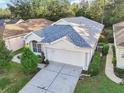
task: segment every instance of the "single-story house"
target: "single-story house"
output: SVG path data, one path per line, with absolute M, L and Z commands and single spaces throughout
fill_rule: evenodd
M 27 44 L 28 44 L 32 51 L 36 54 L 41 54 L 41 52 L 44 52 L 45 57 L 50 61 L 52 62 L 56 62 L 68 64 L 79 66 L 83 68 L 83 70 L 87 70 L 90 63 L 92 57 L 96 48 L 98 40 L 102 31 L 104 26 L 101 24 L 92 20 L 88 19 L 84 17 L 73 17 L 71 18 L 65 18 L 61 19 L 45 28 L 28 34 L 24 37 L 26 45 Z
M 116 51 L 116 56 L 117 62 L 116 66 L 119 68 L 124 69 L 124 21 L 113 25 L 113 29 L 114 39 L 114 43 Z
M 3 35 L 3 37 L 5 41 L 6 47 L 10 50 L 14 51 L 19 49 L 23 47 L 24 45 L 24 41 L 23 37 L 27 34 L 31 32 L 36 31 L 40 29 L 42 29 L 47 26 L 51 24 L 52 22 L 46 19 L 29 19 L 25 21 L 19 21 L 14 24 L 5 24 L 4 28 L 5 27 Z

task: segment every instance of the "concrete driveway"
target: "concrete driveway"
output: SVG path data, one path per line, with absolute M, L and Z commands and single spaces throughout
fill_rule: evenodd
M 80 74 L 82 70 L 80 67 L 73 66 L 64 64 L 55 63 L 51 63 L 50 65 L 45 68 L 44 68 L 37 73 L 30 82 L 26 84 L 26 86 L 18 93 L 73 93 L 80 76 Z

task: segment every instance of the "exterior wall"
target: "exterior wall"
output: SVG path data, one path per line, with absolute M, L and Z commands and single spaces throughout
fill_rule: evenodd
M 23 36 L 18 36 L 20 37 L 17 37 L 5 39 L 5 43 L 6 47 L 10 50 L 15 51 L 23 47 L 24 45 L 24 43 Z
M 74 53 L 79 55 L 80 56 L 79 58 L 79 59 L 75 57 L 77 59 L 74 59 L 80 62 L 82 61 L 82 64 L 78 64 L 81 66 L 82 65 L 85 71 L 86 70 L 87 70 L 89 66 L 91 60 L 94 53 L 94 50 L 96 49 L 90 48 L 81 48 L 76 46 L 67 40 L 66 39 L 65 37 L 62 38 L 53 42 L 49 44 L 47 44 L 41 43 L 42 45 L 42 49 L 45 54 L 46 58 L 48 58 L 48 53 L 50 49 L 53 50 L 55 50 L 57 54 L 57 50 L 65 53 L 70 53 L 70 56 L 71 54 L 73 58 L 74 54 Z M 32 42 L 30 42 L 34 40 L 40 43 L 41 42 L 41 37 L 40 39 L 37 35 L 33 34 L 31 34 L 26 37 L 25 38 L 25 42 L 29 44 L 32 51 L 33 51 L 32 48 Z M 87 62 L 85 62 L 86 60 L 85 61 L 86 56 L 84 55 L 87 55 Z M 37 54 L 41 54 L 39 53 L 34 53 Z M 82 55 L 82 58 L 80 58 L 81 57 Z M 74 64 L 76 63 L 71 63 Z M 59 57 L 58 55 L 57 57 Z M 85 64 L 85 68 L 84 66 Z M 60 60 L 61 62 L 61 59 Z
M 46 50 L 48 52 L 47 48 L 48 49 L 54 49 L 58 50 L 71 51 L 70 53 L 73 52 L 72 54 L 75 53 L 76 55 L 76 53 L 81 55 L 82 57 L 82 61 L 80 58 L 75 60 L 79 61 L 77 62 L 83 61 L 81 62 L 83 63 L 78 65 L 81 66 L 81 64 L 85 71 L 86 70 L 87 70 L 91 61 L 92 57 L 94 53 L 94 50 L 96 49 L 88 48 L 80 48 L 74 45 L 68 41 L 64 39 L 61 40 L 57 42 L 52 43 L 54 44 L 45 45 L 43 46 L 47 49 L 43 49 Z M 87 54 L 87 62 L 85 62 L 86 60 L 85 61 L 85 57 L 86 59 L 85 54 Z M 44 53 L 47 54 L 49 53 Z M 74 64 L 76 63 L 71 63 Z M 47 55 L 46 56 L 47 58 Z
M 115 29 L 113 25 L 113 30 L 114 42 L 116 53 L 116 60 L 117 62 L 116 67 L 122 69 L 124 69 L 124 58 L 122 57 L 124 54 L 124 47 L 117 46 L 116 41 L 115 34 L 114 30 L 115 32 Z
M 116 47 L 116 53 L 117 63 L 117 67 L 123 69 L 124 69 L 124 48 L 118 47 Z
M 35 41 L 40 42 L 41 40 L 42 39 L 35 34 L 31 32 L 32 33 L 27 34 L 24 38 L 26 44 L 27 44 L 34 40 Z
M 24 38 L 25 42 L 26 45 L 27 43 L 30 47 L 30 48 L 32 51 L 33 53 L 32 41 L 36 41 L 40 43 L 41 42 L 41 38 L 36 35 L 35 34 L 31 32 L 32 33 L 27 34 Z M 40 55 L 40 53 L 33 52 L 37 55 Z M 44 50 L 43 49 L 43 51 L 44 51 Z

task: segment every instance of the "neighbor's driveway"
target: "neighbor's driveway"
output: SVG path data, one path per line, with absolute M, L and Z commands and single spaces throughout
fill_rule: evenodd
M 30 80 L 28 84 L 26 84 L 26 86 L 18 93 L 73 93 L 81 73 L 82 69 L 79 67 L 68 65 L 56 63 L 51 63 L 50 65 L 45 68 L 44 68 L 35 75 L 31 81 Z

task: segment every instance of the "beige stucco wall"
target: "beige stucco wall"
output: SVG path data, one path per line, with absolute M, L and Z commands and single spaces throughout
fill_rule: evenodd
M 42 39 L 35 34 L 31 32 L 32 33 L 27 34 L 24 38 L 26 44 L 29 43 L 34 40 L 38 42 L 42 41 L 40 40 Z
M 65 39 L 62 39 L 58 41 L 48 45 L 43 46 L 47 49 L 56 49 L 61 50 L 70 51 L 74 53 L 78 53 L 81 54 L 82 58 L 82 60 L 78 59 L 77 57 L 76 61 L 80 63 L 80 61 L 82 61 L 82 65 L 84 69 L 85 68 L 87 70 L 89 65 L 91 61 L 94 50 L 95 49 L 89 48 L 80 48 L 71 43 Z M 88 59 L 87 57 L 87 63 L 86 63 L 85 62 L 85 56 L 86 52 L 88 55 L 87 54 Z M 88 66 L 84 67 L 85 65 L 86 64 L 88 64 L 86 65 Z M 76 64 L 74 63 L 73 63 L 71 64 Z M 78 65 L 80 66 L 81 64 Z
M 47 55 L 49 53 L 47 53 L 49 49 L 54 49 L 52 50 L 56 49 L 54 50 L 60 50 L 61 51 L 62 50 L 67 51 L 73 54 L 74 53 L 78 53 L 83 55 L 81 55 L 82 57 L 83 63 L 85 63 L 85 58 L 84 60 L 85 56 L 84 58 L 85 53 L 89 54 L 86 56 L 88 57 L 87 61 L 86 65 L 87 63 L 87 67 L 85 67 L 87 70 L 90 63 L 95 50 L 95 46 L 94 48 L 81 48 L 76 46 L 67 40 L 66 41 L 66 37 L 64 37 L 49 44 L 47 44 L 41 43 L 41 41 L 42 39 L 36 35 L 34 34 L 30 34 L 25 38 L 25 42 L 29 44 L 32 51 L 32 42 L 30 42 L 34 40 L 42 44 L 42 50 L 44 51 L 46 58 L 48 58 Z M 77 58 L 76 60 L 79 62 L 80 60 L 81 62 L 81 60 Z M 34 54 L 38 54 L 40 53 L 36 53 Z M 71 63 L 74 64 L 76 63 Z
M 124 57 L 121 56 L 124 56 L 124 48 L 122 47 L 116 47 L 116 53 L 117 63 L 117 67 L 123 69 L 124 69 Z
M 23 36 L 19 36 L 17 37 L 6 38 L 5 40 L 5 43 L 6 47 L 10 50 L 15 51 L 23 47 L 24 45 L 24 41 Z

